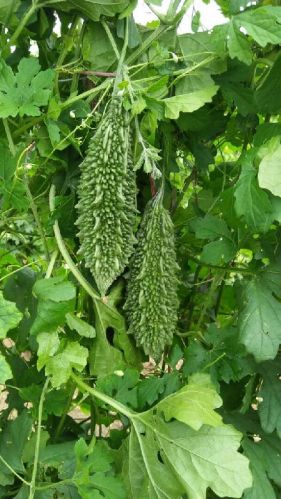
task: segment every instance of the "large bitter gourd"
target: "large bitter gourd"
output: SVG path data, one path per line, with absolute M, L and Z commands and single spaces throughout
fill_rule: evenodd
M 148 203 L 137 237 L 138 242 L 130 263 L 130 270 L 128 282 L 128 290 L 126 302 L 124 306 L 129 326 L 128 332 L 134 335 L 137 345 L 142 347 L 145 353 L 150 355 L 156 360 L 160 359 L 165 346 L 172 343 L 173 334 L 176 328 L 178 303 L 177 292 L 178 281 L 177 277 L 178 267 L 176 260 L 173 224 L 168 211 L 163 206 L 161 193 Z
M 130 150 L 130 136 L 128 118 L 122 104 L 122 98 L 117 96 L 112 98 L 108 109 L 98 129 L 90 142 L 87 155 L 81 166 L 82 170 L 78 192 L 79 200 L 77 205 L 79 217 L 76 223 L 79 227 L 80 251 L 85 260 L 85 264 L 90 270 L 103 297 L 109 287 L 118 275 L 122 273 L 130 258 L 135 241 L 134 230 L 136 211 L 136 185 Z

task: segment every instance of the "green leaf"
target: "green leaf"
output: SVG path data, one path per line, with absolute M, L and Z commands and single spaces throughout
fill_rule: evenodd
M 5 358 L 1 353 L 0 355 L 0 384 L 4 385 L 7 380 L 11 378 L 12 378 L 12 372 L 10 367 Z
M 277 485 L 278 491 L 281 484 L 281 465 L 280 461 L 281 447 L 281 441 L 276 434 L 269 435 L 263 432 L 259 424 L 255 414 L 251 413 L 242 417 L 237 413 L 230 418 L 231 422 L 243 430 L 246 435 L 251 435 L 243 439 L 242 444 L 244 454 L 250 459 L 250 466 L 253 476 L 253 486 L 244 492 L 247 499 L 261 499 L 269 497 L 273 499 L 277 497 L 275 494 L 276 489 L 273 488 L 272 481 Z
M 40 462 L 45 466 L 54 467 L 58 468 L 61 464 L 69 460 L 70 456 L 72 457 L 74 454 L 75 441 L 67 441 L 57 444 L 51 444 L 44 448 L 41 453 L 40 458 Z
M 178 37 L 179 44 L 186 66 L 190 72 L 194 71 L 196 73 L 203 70 L 207 74 L 211 75 L 223 73 L 227 69 L 226 65 L 225 38 L 225 31 L 224 27 L 216 27 L 211 34 L 209 31 L 199 32 L 195 34 L 183 34 Z
M 258 231 L 266 232 L 268 229 L 272 221 L 272 207 L 267 195 L 263 190 L 259 188 L 256 177 L 256 170 L 251 164 L 251 156 L 245 158 L 240 176 L 235 188 L 235 210 L 238 216 L 243 217 L 249 228 Z
M 67 313 L 69 314 L 66 314 L 66 321 L 68 325 L 71 330 L 75 330 L 80 336 L 90 338 L 94 338 L 96 335 L 95 328 L 80 318 L 71 313 Z
M 216 217 L 212 215 L 207 215 L 203 218 L 198 218 L 191 224 L 195 231 L 196 237 L 200 239 L 208 239 L 212 241 L 222 236 L 228 238 L 232 236 L 229 230 L 225 221 L 221 218 Z
M 258 412 L 263 430 L 268 433 L 272 433 L 275 429 L 281 439 L 281 390 L 280 367 L 280 358 L 278 358 L 274 361 L 265 363 L 259 366 L 258 369 L 264 381 L 259 386 L 258 397 L 261 399 L 258 405 Z
M 267 73 L 261 84 L 258 87 L 255 94 L 255 99 L 258 110 L 263 113 L 269 113 L 276 114 L 281 111 L 280 79 L 279 79 L 281 68 L 281 56 L 278 56 L 275 61 L 273 65 Z
M 24 474 L 25 470 L 22 459 L 23 450 L 30 435 L 31 434 L 33 421 L 30 415 L 27 411 L 23 411 L 16 419 L 9 421 L 2 425 L 0 437 L 0 454 L 16 472 Z M 11 472 L 1 461 L 0 463 L 0 469 L 1 485 L 13 483 L 14 479 L 14 475 Z M 4 476 L 1 476 L 2 472 Z
M 45 370 L 47 376 L 52 376 L 52 383 L 55 388 L 67 382 L 71 374 L 72 369 L 74 368 L 80 372 L 83 370 L 87 363 L 88 354 L 88 350 L 77 342 L 68 342 L 66 346 L 63 351 L 48 359 Z
M 139 408 L 138 407 L 138 396 L 137 385 L 139 381 L 139 372 L 135 369 L 129 368 L 123 373 L 122 371 L 99 379 L 97 382 L 97 388 L 108 395 L 112 397 L 118 401 L 135 409 Z
M 199 430 L 203 425 L 216 426 L 220 426 L 222 423 L 222 419 L 220 415 L 213 410 L 219 407 L 222 405 L 222 401 L 210 381 L 210 377 L 206 374 L 195 374 L 190 377 L 188 385 L 185 386 L 174 394 L 167 397 L 160 402 L 157 407 L 164 412 L 166 420 L 170 420 L 174 418 L 188 425 L 195 430 Z
M 237 108 L 239 112 L 242 116 L 247 116 L 248 114 L 252 114 L 256 113 L 256 105 L 254 101 L 254 94 L 252 89 L 236 82 L 227 81 L 222 83 L 221 88 L 224 96 L 230 107 L 232 108 L 233 102 Z
M 124 317 L 114 308 L 110 308 L 102 303 L 95 303 L 96 319 L 96 338 L 94 341 L 93 347 L 90 352 L 90 356 L 89 361 L 91 374 L 99 376 L 105 376 L 112 373 L 117 370 L 124 370 L 128 365 L 134 367 L 139 366 L 140 362 L 139 354 L 135 348 L 131 339 L 128 337 Z M 113 346 L 108 342 L 106 332 L 109 327 L 114 330 Z M 114 307 L 116 299 L 112 299 L 114 292 L 114 287 L 108 298 L 110 304 Z
M 213 265 L 218 265 L 230 262 L 235 257 L 236 253 L 236 249 L 234 244 L 231 240 L 221 237 L 219 240 L 213 241 L 203 246 L 203 249 L 200 258 L 205 263 Z
M 243 496 L 246 499 L 276 499 L 276 497 L 273 486 L 268 478 L 266 471 L 267 464 L 260 445 L 257 443 L 247 440 L 243 442 L 243 448 L 247 456 L 250 461 L 250 467 L 253 477 L 253 486 L 249 489 L 246 490 Z
M 231 20 L 229 25 L 228 32 L 227 47 L 228 45 L 229 54 L 231 58 L 236 58 L 247 65 L 250 65 L 252 62 L 252 58 L 253 58 L 250 44 L 248 39 L 241 32 L 235 21 Z
M 17 309 L 16 305 L 12 302 L 5 300 L 1 291 L 0 294 L 0 339 L 5 338 L 8 331 L 14 328 L 18 325 L 22 318 L 22 313 Z
M 92 0 L 58 0 L 54 3 L 53 0 L 49 0 L 44 3 L 45 6 L 49 4 L 60 10 L 69 12 L 73 10 L 77 12 L 82 16 L 97 21 L 100 19 L 100 16 L 105 16 L 112 17 L 124 11 L 129 7 L 130 3 L 128 0 L 118 0 L 117 2 L 113 2 L 110 0 L 98 0 L 100 1 Z
M 3 118 L 27 115 L 30 116 L 39 116 L 41 113 L 40 106 L 47 106 L 51 92 L 54 76 L 54 72 L 51 68 L 44 71 L 40 71 L 40 65 L 37 58 L 22 58 L 18 66 L 18 72 L 14 75 L 11 68 L 6 64 L 4 60 L 0 60 L 1 75 L 0 80 L 0 117 Z
M 103 27 L 100 23 L 91 23 L 87 23 L 87 24 L 83 38 L 82 50 L 83 56 L 85 60 L 90 62 L 93 70 L 98 71 L 106 71 L 114 64 L 116 60 L 116 56 L 111 44 L 105 31 Z
M 256 132 L 253 139 L 255 147 L 259 147 L 272 138 L 281 135 L 281 124 L 279 123 L 264 123 L 262 124 L 261 124 L 257 127 Z
M 248 352 L 253 354 L 255 358 L 258 362 L 274 358 L 278 351 L 279 345 L 281 342 L 281 303 L 274 297 L 273 293 L 274 289 L 266 279 L 267 278 L 261 276 L 254 279 L 244 285 L 242 296 L 242 304 L 239 315 L 239 323 L 240 339 L 245 346 Z
M 43 300 L 50 300 L 56 302 L 61 302 L 71 300 L 75 298 L 76 293 L 75 286 L 69 281 L 64 280 L 64 276 L 59 276 L 51 278 L 38 280 L 33 287 L 33 291 L 37 298 Z
M 213 83 L 209 87 L 182 95 L 177 95 L 173 97 L 167 98 L 162 101 L 165 103 L 165 117 L 172 119 L 178 119 L 180 112 L 192 112 L 198 109 L 208 102 L 211 102 L 213 97 L 217 92 L 219 87 Z
M 15 179 L 4 182 L 0 188 L 3 195 L 3 201 L 2 208 L 6 210 L 13 209 L 20 211 L 27 211 L 29 207 L 29 203 L 28 199 L 26 195 L 26 190 L 24 185 L 22 181 L 18 179 L 14 178 Z
M 279 144 L 274 150 L 270 150 L 263 158 L 259 166 L 258 180 L 260 187 L 269 190 L 273 195 L 281 197 L 281 173 L 280 169 L 281 153 L 281 145 Z
M 49 333 L 40 333 L 36 338 L 39 346 L 37 354 L 38 355 L 37 366 L 38 370 L 41 370 L 43 366 L 47 364 L 48 360 L 56 353 L 58 349 L 60 344 L 59 338 L 57 332 L 51 332 Z
M 133 428 L 130 437 L 128 462 L 125 461 L 123 473 L 127 478 L 127 485 L 131 497 L 135 499 L 140 497 L 166 499 L 171 497 L 178 499 L 185 493 L 191 499 L 206 499 L 206 490 L 209 486 L 218 496 L 240 497 L 244 489 L 251 486 L 251 477 L 248 467 L 247 459 L 236 451 L 240 445 L 241 434 L 232 427 L 226 425 L 214 428 L 204 425 L 197 431 L 180 422 L 165 423 L 149 411 L 145 413 L 133 416 Z
M 30 332 L 32 335 L 36 335 L 42 332 L 53 332 L 59 326 L 64 326 L 66 314 L 73 312 L 76 289 L 72 283 L 60 276 L 47 279 L 42 279 L 36 282 L 33 288 L 33 292 L 38 298 L 37 314 L 31 328 Z
M 281 7 L 266 7 L 266 6 L 244 12 L 235 16 L 234 21 L 238 28 L 242 27 L 246 30 L 247 34 L 253 38 L 261 47 L 265 47 L 268 43 L 277 44 L 281 43 L 280 22 Z
M 40 300 L 38 304 L 37 310 L 37 314 L 35 319 L 30 330 L 30 335 L 36 335 L 42 332 L 51 332 L 57 329 L 57 327 L 64 325 L 65 321 L 65 317 L 67 313 L 73 312 L 74 305 L 74 301 L 72 300 L 64 302 L 55 302 L 51 300 Z
M 6 182 L 10 180 L 13 176 L 16 166 L 17 161 L 15 157 L 13 156 L 12 155 L 8 147 L 5 143 L 1 142 L 0 143 L 0 153 L 1 151 L 0 160 L 0 181 L 2 181 Z
M 94 497 L 104 497 L 108 499 L 125 499 L 126 497 L 123 485 L 119 477 L 114 476 L 110 473 L 113 461 L 114 460 L 112 451 L 108 448 L 105 442 L 96 442 L 92 441 L 89 448 L 83 439 L 79 439 L 75 445 L 76 467 L 72 480 L 76 485 L 80 494 L 83 499 L 91 499 Z M 96 495 L 96 491 L 100 491 L 100 494 Z
M 184 353 L 185 362 L 183 371 L 185 375 L 189 375 L 195 372 L 202 371 L 209 372 L 213 381 L 216 382 L 222 380 L 228 384 L 231 380 L 238 381 L 242 378 L 254 372 L 255 368 L 254 364 L 247 354 L 243 345 L 237 341 L 238 333 L 236 328 L 232 327 L 226 327 L 219 329 L 214 325 L 210 325 L 204 336 L 207 345 L 205 346 L 201 343 L 195 340 L 189 342 L 189 344 Z

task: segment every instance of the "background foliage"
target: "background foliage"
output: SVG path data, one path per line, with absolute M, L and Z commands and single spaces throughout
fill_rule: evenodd
M 0 497 L 23 499 L 74 498 L 140 499 L 242 497 L 248 499 L 281 498 L 281 375 L 279 349 L 281 341 L 281 265 L 280 242 L 281 205 L 280 82 L 281 7 L 277 1 L 217 0 L 228 21 L 209 32 L 200 30 L 200 15 L 193 11 L 192 34 L 177 35 L 177 25 L 191 2 L 186 0 L 181 9 L 172 1 L 167 13 L 145 27 L 136 25 L 132 16 L 135 1 L 0 0 L 1 46 L 0 73 L 0 196 L 1 204 L 0 283 L 0 380 L 1 386 Z M 79 167 L 86 153 L 88 143 L 107 107 L 124 38 L 126 18 L 130 24 L 125 78 L 118 87 L 124 91 L 125 106 L 132 116 L 135 163 L 137 168 L 139 221 L 145 206 L 159 186 L 159 174 L 165 174 L 165 205 L 173 217 L 180 271 L 178 332 L 157 366 L 135 347 L 132 337 L 127 335 L 123 312 L 127 272 L 113 284 L 106 299 L 101 298 L 78 250 L 77 230 L 75 224 Z M 150 6 L 154 11 L 161 2 L 154 0 Z

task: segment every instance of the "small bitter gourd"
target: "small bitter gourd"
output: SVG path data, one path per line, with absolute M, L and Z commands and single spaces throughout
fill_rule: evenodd
M 178 303 L 177 292 L 178 280 L 177 276 L 178 270 L 176 259 L 173 223 L 168 211 L 163 206 L 161 192 L 147 204 L 137 237 L 137 245 L 130 263 L 127 297 L 124 307 L 129 326 L 128 333 L 134 335 L 137 345 L 142 347 L 145 353 L 151 356 L 158 361 L 161 357 L 165 346 L 172 343 L 173 334 L 176 328 Z
M 122 273 L 130 258 L 135 241 L 134 230 L 136 211 L 136 184 L 130 150 L 130 135 L 128 117 L 122 105 L 122 98 L 116 95 L 111 101 L 108 109 L 99 127 L 90 142 L 87 155 L 81 166 L 82 171 L 78 191 L 79 200 L 77 206 L 79 218 L 76 222 L 79 228 L 80 248 L 79 252 L 83 255 L 86 265 L 90 270 L 103 297 L 109 287 L 118 275 Z

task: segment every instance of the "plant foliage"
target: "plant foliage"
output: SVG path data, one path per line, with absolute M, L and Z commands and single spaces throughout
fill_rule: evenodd
M 281 495 L 281 379 L 280 358 L 281 330 L 281 186 L 281 104 L 280 81 L 281 7 L 279 1 L 215 0 L 226 21 L 207 32 L 189 0 L 171 2 L 165 13 L 158 11 L 161 0 L 148 3 L 158 19 L 143 27 L 133 17 L 135 1 L 0 0 L 1 47 L 0 79 L 0 498 L 33 499 L 211 499 L 215 498 L 278 499 Z M 190 16 L 191 32 L 182 32 L 183 15 Z

